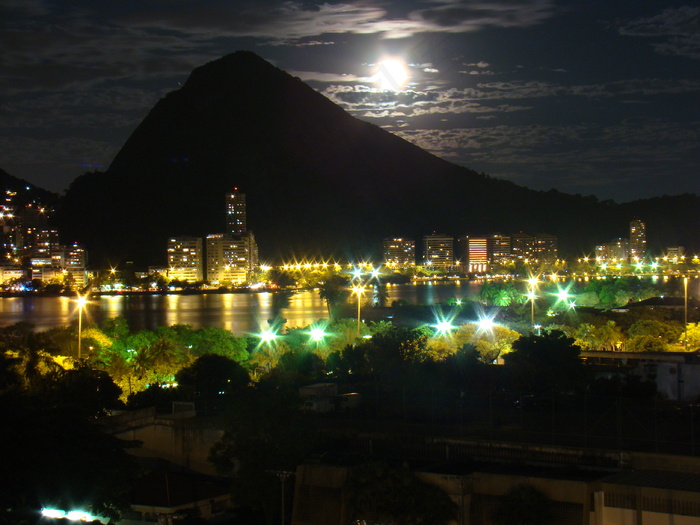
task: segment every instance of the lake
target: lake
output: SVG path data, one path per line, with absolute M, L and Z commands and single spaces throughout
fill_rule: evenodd
M 288 295 L 269 292 L 243 293 L 224 293 L 94 296 L 87 307 L 83 317 L 84 326 L 106 319 L 119 316 L 126 318 L 132 330 L 149 329 L 176 324 L 188 324 L 195 328 L 208 326 L 224 328 L 240 335 L 249 332 L 256 332 L 268 325 L 268 319 L 274 318 L 277 313 L 287 320 L 286 327 L 303 327 L 328 317 L 327 307 L 317 290 L 303 290 Z M 0 301 L 0 325 L 4 326 L 23 321 L 32 323 L 38 331 L 66 325 L 77 319 L 76 300 L 69 297 L 2 297 Z M 388 299 L 386 304 L 390 305 L 393 301 L 402 300 L 411 305 L 436 304 L 452 298 L 465 299 L 478 290 L 480 282 L 456 281 L 452 282 L 425 282 L 387 286 Z

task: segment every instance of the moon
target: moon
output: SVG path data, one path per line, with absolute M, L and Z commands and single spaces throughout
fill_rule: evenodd
M 378 62 L 375 74 L 374 79 L 379 88 L 383 90 L 397 91 L 401 91 L 404 87 L 409 77 L 408 69 L 405 63 L 398 59 L 385 59 Z

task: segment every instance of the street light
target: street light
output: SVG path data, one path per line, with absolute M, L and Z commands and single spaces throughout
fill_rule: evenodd
M 82 316 L 83 310 L 87 303 L 87 295 L 82 295 L 78 294 L 77 305 L 78 303 L 78 360 L 81 360 L 81 344 L 82 336 L 81 338 L 82 330 Z
M 356 285 L 352 287 L 353 293 L 357 294 L 357 337 L 359 340 L 361 332 L 360 330 L 361 318 L 361 307 L 362 297 L 361 297 L 365 290 L 365 287 Z
M 527 296 L 531 303 L 531 326 L 535 327 L 534 326 L 534 314 L 536 294 L 535 293 L 535 289 L 540 280 L 536 277 L 532 277 L 527 280 L 530 286 L 529 292 Z
M 361 338 L 361 302 L 362 296 L 366 290 L 366 286 L 371 279 L 378 279 L 380 275 L 380 268 L 373 268 L 369 265 L 361 264 L 360 266 L 353 269 L 352 274 L 352 279 L 353 283 L 356 279 L 360 284 L 353 284 L 352 291 L 352 293 L 357 294 L 357 338 Z M 364 282 L 362 282 L 362 276 L 367 273 L 370 277 Z M 366 272 L 362 270 L 362 266 L 369 267 L 369 270 Z
M 684 278 L 684 328 L 685 332 L 684 337 L 684 349 L 687 353 L 688 349 L 688 331 L 687 333 L 688 325 L 688 278 L 686 275 Z

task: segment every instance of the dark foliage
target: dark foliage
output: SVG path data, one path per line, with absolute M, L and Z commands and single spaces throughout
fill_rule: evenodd
M 557 330 L 540 336 L 535 335 L 523 336 L 512 344 L 514 351 L 505 355 L 504 360 L 506 368 L 512 381 L 512 386 L 521 391 L 548 394 L 546 393 L 570 391 L 579 387 L 584 379 L 584 366 L 580 358 L 580 348 L 574 344 L 574 340 Z
M 412 472 L 406 469 L 396 469 L 384 463 L 368 463 L 350 469 L 345 486 L 350 511 L 353 519 L 359 522 L 385 522 L 400 525 L 414 525 L 425 524 L 435 525 L 446 524 L 456 518 L 456 505 L 443 490 L 421 480 Z

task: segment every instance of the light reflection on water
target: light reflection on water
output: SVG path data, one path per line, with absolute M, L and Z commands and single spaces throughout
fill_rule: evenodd
M 268 327 L 268 322 L 278 314 L 286 320 L 286 327 L 303 327 L 328 317 L 327 306 L 320 296 L 318 290 L 297 292 L 289 295 L 267 292 L 231 294 L 224 294 L 101 296 L 92 298 L 83 317 L 85 324 L 119 316 L 126 317 L 131 330 L 148 329 L 176 324 L 188 324 L 195 328 L 209 326 L 220 327 L 238 334 L 257 331 Z M 23 321 L 32 323 L 38 331 L 58 326 L 66 326 L 77 319 L 76 300 L 66 297 L 0 297 L 0 325 L 8 325 Z M 393 301 L 404 300 L 408 304 L 435 304 L 453 297 L 457 299 L 465 298 L 478 289 L 478 283 L 424 283 L 387 286 L 387 305 L 391 305 Z

